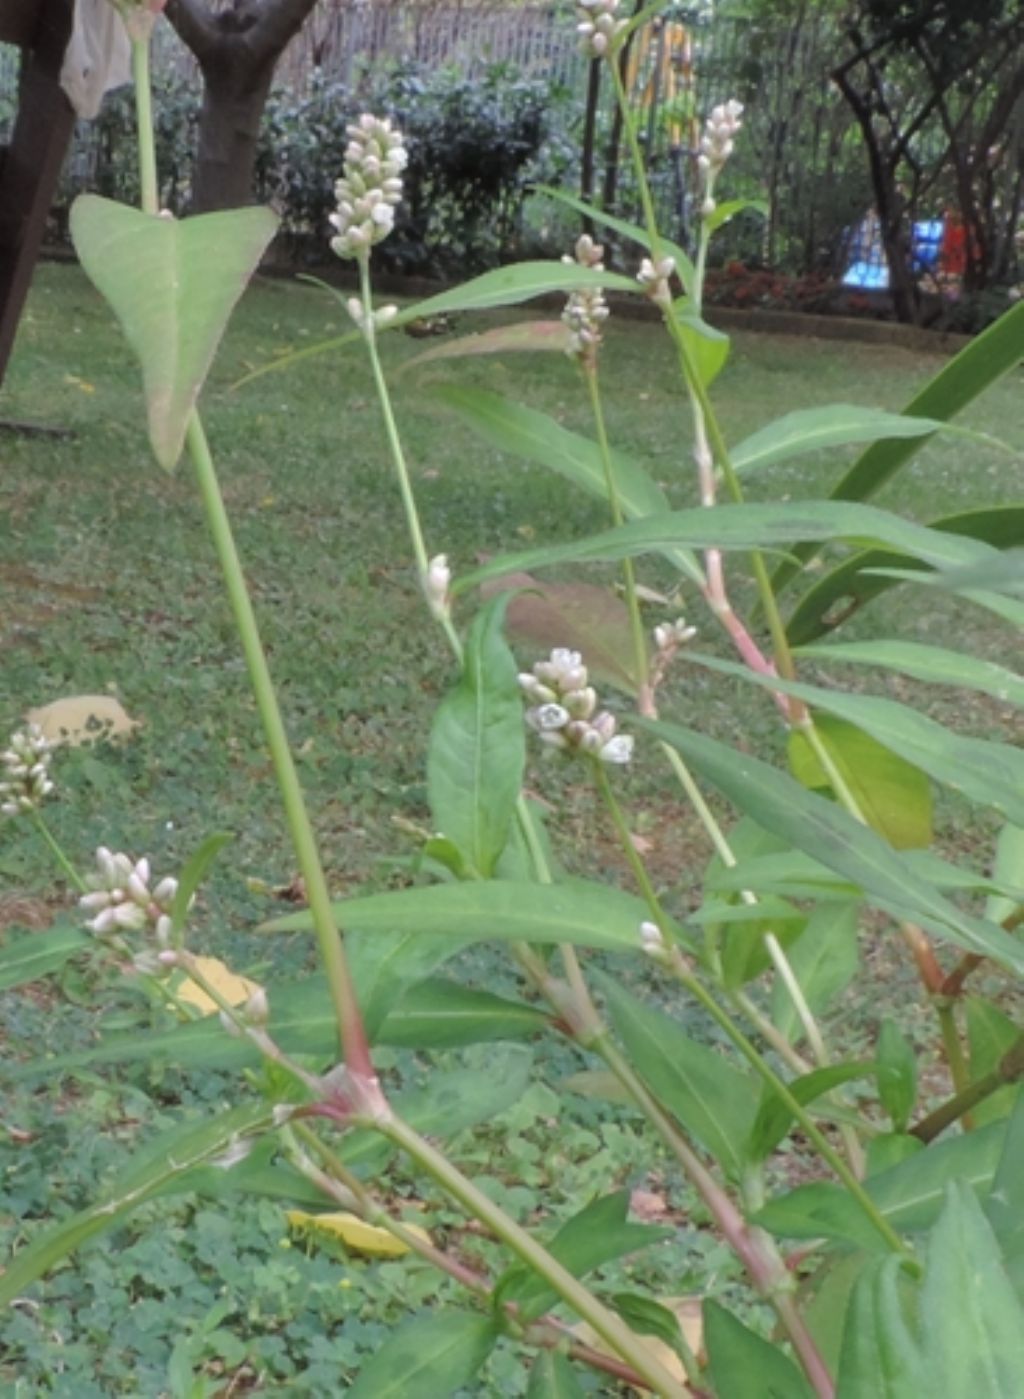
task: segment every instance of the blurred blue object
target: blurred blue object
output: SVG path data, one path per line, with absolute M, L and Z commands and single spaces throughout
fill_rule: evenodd
M 872 211 L 857 228 L 850 242 L 850 253 L 853 260 L 842 279 L 842 285 L 867 290 L 886 290 L 889 285 L 889 272 L 882 244 L 877 216 Z M 943 219 L 917 220 L 913 226 L 911 256 L 911 269 L 917 274 L 935 269 L 939 261 L 943 237 Z

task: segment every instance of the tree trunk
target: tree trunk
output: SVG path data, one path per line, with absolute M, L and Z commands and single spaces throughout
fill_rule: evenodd
M 253 181 L 260 125 L 273 73 L 273 62 L 252 68 L 235 58 L 222 63 L 203 65 L 204 91 L 199 123 L 197 159 L 194 172 L 192 205 L 195 213 L 243 206 L 253 201 Z
M 278 59 L 313 9 L 316 0 L 235 0 L 214 11 L 211 0 L 167 0 L 166 15 L 200 65 L 204 80 L 197 158 L 193 181 L 193 209 L 198 212 L 242 206 L 251 203 L 260 122 Z

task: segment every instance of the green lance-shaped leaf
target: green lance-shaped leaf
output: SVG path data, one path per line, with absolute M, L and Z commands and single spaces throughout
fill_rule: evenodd
M 433 390 L 436 398 L 455 411 L 482 439 L 499 450 L 548 468 L 597 498 L 607 501 L 607 483 L 601 450 L 597 443 L 567 429 L 547 414 L 523 406 L 492 391 L 466 386 L 444 385 Z M 614 449 L 611 454 L 612 473 L 622 511 L 630 520 L 669 512 L 666 494 L 641 464 Z M 692 581 L 702 583 L 703 573 L 692 551 L 670 545 L 661 552 Z
M 970 996 L 965 999 L 966 1026 L 970 1055 L 970 1076 L 972 1082 L 982 1078 L 997 1067 L 1005 1054 L 1017 1043 L 1022 1032 L 1020 1027 L 1006 1014 L 990 1002 L 978 996 Z M 971 1111 L 972 1122 L 978 1125 L 1008 1116 L 1021 1096 L 1021 1086 L 1018 1081 L 999 1089 L 974 1107 Z
M 1024 1169 L 1024 1095 L 1019 1095 L 1006 1130 L 1002 1154 L 998 1162 L 990 1194 L 985 1203 L 986 1212 L 998 1241 L 1001 1254 L 1019 1296 L 1024 1302 Z
M 180 875 L 171 910 L 172 925 L 175 933 L 179 933 L 184 926 L 190 904 L 197 890 L 223 848 L 233 840 L 233 834 L 226 832 L 215 832 L 205 839 L 186 863 Z
M 806 1379 L 783 1351 L 758 1335 L 712 1299 L 706 1299 L 703 1306 L 704 1332 L 710 1374 L 716 1393 L 724 1399 L 811 1399 L 812 1392 Z
M 1020 1395 L 1024 1365 L 1024 1310 L 1014 1291 L 1000 1257 L 998 1241 L 973 1192 L 961 1181 L 950 1184 L 943 1210 L 929 1238 L 926 1269 L 921 1298 L 922 1339 L 929 1381 L 921 1393 L 941 1394 L 949 1399 L 1014 1399 Z
M 985 389 L 1016 366 L 1024 356 L 1024 302 L 1003 314 L 995 323 L 961 350 L 911 401 L 904 410 L 906 416 L 949 421 Z M 836 502 L 865 500 L 884 486 L 914 455 L 926 439 L 914 437 L 875 442 L 862 454 L 833 490 L 831 497 Z M 798 571 L 799 563 L 787 561 L 778 568 L 771 579 L 776 592 Z M 815 543 L 794 550 L 800 560 L 807 560 L 816 552 Z
M 545 1350 L 538 1353 L 531 1367 L 526 1399 L 586 1399 L 586 1394 L 568 1358 L 556 1350 Z
M 727 362 L 731 347 L 729 335 L 710 326 L 701 316 L 689 298 L 683 296 L 674 303 L 677 324 L 681 338 L 705 388 L 710 387 Z
M 839 1365 L 837 1399 L 919 1399 L 928 1392 L 925 1359 L 910 1320 L 915 1289 L 905 1270 L 903 1261 L 894 1256 L 871 1262 L 855 1283 L 846 1316 Z
M 405 932 L 444 939 L 453 950 L 481 941 L 522 941 L 546 944 L 564 943 L 622 951 L 637 951 L 640 946 L 639 926 L 648 916 L 645 902 L 608 885 L 572 879 L 552 886 L 497 880 L 484 883 L 447 884 L 382 893 L 343 901 L 333 906 L 343 927 L 356 933 Z M 313 927 L 309 913 L 305 911 L 275 920 L 263 926 L 266 932 L 307 931 Z
M 435 828 L 457 845 L 472 875 L 489 878 L 506 844 L 522 782 L 526 752 L 522 702 L 517 681 L 517 666 L 501 630 L 509 597 L 500 595 L 484 605 L 468 633 L 460 685 L 439 706 L 432 730 L 427 762 L 428 798 Z
M 530 261 L 494 269 L 451 289 L 404 308 L 381 331 L 394 331 L 414 321 L 460 311 L 487 310 L 523 303 L 537 297 L 584 288 L 603 288 L 638 294 L 642 290 L 635 280 L 613 272 L 599 271 L 576 264 L 557 261 Z M 353 330 L 279 357 L 240 379 L 236 388 L 268 373 L 293 366 L 300 362 L 337 350 L 358 340 L 362 332 Z M 333 288 L 312 278 L 306 278 L 321 286 L 343 304 L 346 299 Z
M 776 677 L 760 676 L 743 665 L 689 653 L 688 660 L 756 685 L 796 697 L 863 730 L 887 749 L 894 751 L 938 781 L 954 788 L 978 803 L 994 807 L 1010 819 L 1024 825 L 1024 751 L 1003 743 L 964 736 L 953 732 L 906 705 L 885 698 L 826 689 Z
M 831 801 L 811 793 L 794 780 L 763 762 L 680 726 L 640 719 L 634 721 L 669 743 L 743 811 L 763 825 L 785 836 L 792 844 L 858 885 L 870 901 L 899 918 L 910 918 L 969 951 L 991 958 L 1019 973 L 1024 972 L 1024 953 L 1018 941 L 1001 929 L 965 913 L 912 872 L 911 867 L 878 836 Z
M 717 870 L 706 880 L 707 888 L 715 890 L 762 890 L 794 898 L 830 898 L 838 900 L 857 897 L 858 887 L 834 873 L 819 861 L 802 851 L 791 850 L 785 853 L 771 854 L 744 859 L 735 867 Z M 946 861 L 929 851 L 907 850 L 900 856 L 914 874 L 940 890 L 999 894 L 1010 900 L 1012 908 L 1024 900 L 1024 887 L 1004 883 L 991 875 L 963 868 Z
M 821 501 L 803 501 L 768 505 L 721 505 L 712 509 L 698 508 L 639 519 L 589 538 L 524 551 L 496 559 L 456 580 L 453 591 L 462 592 L 503 574 L 572 562 L 611 561 L 680 546 L 693 549 L 719 548 L 724 551 L 787 548 L 799 538 L 885 544 L 939 569 L 984 561 L 993 555 L 989 545 L 915 524 L 872 506 Z
M 142 366 L 151 445 L 160 466 L 173 470 L 182 450 L 186 427 L 232 311 L 276 231 L 279 221 L 269 209 L 247 208 L 204 214 L 181 222 L 169 215 L 154 216 L 94 195 L 80 195 L 72 207 L 70 225 L 73 242 L 86 273 L 109 302 Z
M 628 1221 L 629 1191 L 621 1190 L 591 1202 L 564 1224 L 546 1246 L 549 1253 L 577 1278 L 615 1259 L 635 1252 L 672 1236 L 673 1230 Z M 558 1295 L 541 1275 L 518 1264 L 509 1269 L 498 1282 L 495 1292 L 495 1306 L 514 1303 L 521 1320 L 535 1320 L 557 1302 Z
M 749 1152 L 752 1160 L 758 1161 L 766 1159 L 788 1133 L 794 1120 L 791 1109 L 766 1085 L 762 1092 L 762 1099 L 750 1136 Z M 835 1088 L 848 1082 L 873 1076 L 873 1064 L 855 1062 L 831 1065 L 811 1071 L 789 1082 L 787 1087 L 800 1104 L 808 1105 Z
M 34 932 L 11 938 L 0 948 L 0 991 L 6 991 L 18 986 L 28 984 L 61 968 L 67 961 L 81 954 L 93 944 L 93 939 L 79 928 L 68 925 L 58 925 L 47 930 Z
M 766 219 L 769 215 L 770 207 L 767 201 L 755 198 L 739 198 L 720 202 L 705 220 L 705 226 L 710 236 L 720 228 L 740 214 L 746 212 L 755 213 Z
M 857 933 L 859 906 L 852 902 L 822 902 L 817 905 L 798 940 L 788 950 L 788 960 L 812 1014 L 820 1014 L 852 981 L 858 969 L 859 961 Z M 804 1033 L 799 1014 L 781 978 L 776 978 L 772 985 L 771 1000 L 772 1019 L 778 1029 L 793 1043 L 799 1042 Z
M 270 1126 L 273 1111 L 265 1104 L 238 1108 L 197 1125 L 192 1122 L 175 1126 L 146 1147 L 118 1179 L 102 1201 L 79 1212 L 33 1238 L 0 1272 L 0 1307 L 5 1307 L 41 1276 L 91 1238 L 111 1228 L 146 1201 L 174 1186 L 188 1188 L 184 1183 L 192 1171 L 226 1151 L 238 1139 Z
M 497 1341 L 499 1333 L 493 1321 L 476 1313 L 446 1310 L 426 1314 L 402 1325 L 368 1361 L 347 1391 L 351 1399 L 410 1399 L 414 1394 L 442 1399 L 469 1384 L 478 1373 Z
M 376 1043 L 414 1049 L 454 1048 L 476 1043 L 529 1038 L 546 1028 L 549 1018 L 535 1007 L 441 979 L 428 979 L 403 991 L 397 1004 L 392 1005 L 374 1038 Z M 261 1054 L 246 1040 L 227 1036 L 215 1015 L 161 1032 L 108 1033 L 97 1047 L 55 1057 L 36 1056 L 32 1061 L 5 1069 L 3 1077 L 20 1080 L 61 1073 L 71 1074 L 97 1064 L 164 1059 L 186 1070 L 233 1069 L 260 1064 Z M 324 977 L 317 975 L 273 988 L 270 998 L 270 1032 L 281 1048 L 291 1055 L 320 1056 L 326 1066 L 336 1053 L 337 1021 Z
M 865 1182 L 866 1190 L 886 1219 L 901 1233 L 917 1234 L 931 1227 L 941 1211 L 949 1182 L 964 1181 L 984 1200 L 989 1196 L 1007 1137 L 1007 1124 L 1003 1120 L 960 1136 L 944 1138 Z M 755 1223 L 782 1237 L 800 1239 L 823 1239 L 854 1243 L 874 1254 L 882 1246 L 881 1238 L 866 1221 L 862 1211 L 842 1187 L 829 1182 L 816 1182 L 793 1190 L 770 1201 L 755 1217 Z
M 793 646 L 804 646 L 843 624 L 867 603 L 897 585 L 908 581 L 965 591 L 971 599 L 1020 625 L 1024 615 L 1017 616 L 1019 605 L 984 592 L 985 584 L 980 573 L 970 575 L 976 581 L 961 585 L 956 580 L 963 577 L 956 568 L 936 574 L 928 573 L 923 564 L 904 552 L 877 548 L 864 550 L 844 560 L 815 581 L 797 603 L 787 623 L 787 634 Z M 931 522 L 928 528 L 978 541 L 1003 551 L 1024 540 L 1024 506 L 1007 504 L 963 511 Z M 1000 570 L 992 576 L 999 578 L 1006 565 L 1006 555 L 990 553 L 984 561 L 967 567 Z
M 730 453 L 733 468 L 740 474 L 770 466 L 797 456 L 829 448 L 882 439 L 911 438 L 933 433 L 944 426 L 936 419 L 910 417 L 873 408 L 846 404 L 832 404 L 826 406 L 797 410 L 778 418 L 739 443 Z
M 552 352 L 565 353 L 569 342 L 569 331 L 561 320 L 520 321 L 464 336 L 444 340 L 401 364 L 398 373 L 406 373 L 415 367 L 441 360 L 494 354 Z
M 996 880 L 1014 887 L 1020 894 L 1024 895 L 1024 827 L 1008 822 L 1002 829 L 997 841 L 993 875 Z M 1014 913 L 1024 898 L 995 893 L 986 901 L 985 916 L 993 922 L 1000 922 Z
M 917 1098 L 917 1065 L 913 1048 L 892 1020 L 886 1018 L 881 1025 L 876 1046 L 877 1076 L 879 1095 L 883 1108 L 889 1116 L 897 1133 L 905 1132 Z
M 636 999 L 607 976 L 594 974 L 607 999 L 614 1028 L 623 1041 L 633 1063 L 649 1087 L 685 1128 L 716 1160 L 732 1179 L 740 1178 L 746 1160 L 746 1148 L 758 1102 L 759 1088 L 748 1073 L 733 1066 L 724 1056 L 690 1038 L 674 1019 Z
M 799 655 L 827 666 L 837 662 L 880 667 L 928 683 L 953 686 L 987 694 L 1003 702 L 1024 708 L 1024 678 L 998 664 L 946 648 L 903 640 L 881 640 L 849 643 L 831 643 L 801 648 Z

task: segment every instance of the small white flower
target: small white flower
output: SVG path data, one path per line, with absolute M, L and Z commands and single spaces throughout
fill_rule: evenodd
M 451 580 L 451 571 L 448 564 L 447 555 L 439 553 L 430 560 L 423 582 L 423 588 L 431 613 L 440 620 L 446 619 L 450 614 L 450 602 L 449 591 Z
M 655 955 L 665 950 L 665 941 L 662 933 L 658 925 L 651 921 L 642 921 L 639 927 L 640 942 L 642 950 L 649 955 Z
M 269 1004 L 266 992 L 262 987 L 257 987 L 249 996 L 243 1008 L 242 1014 L 247 1024 L 256 1027 L 262 1027 L 267 1024 L 269 1017 Z
M 637 278 L 647 297 L 655 304 L 664 309 L 670 306 L 672 300 L 670 280 L 675 270 L 675 259 L 669 256 L 659 258 L 656 262 L 649 258 L 644 258 L 641 262 Z
M 617 735 L 611 739 L 600 749 L 599 756 L 602 762 L 620 765 L 628 763 L 632 758 L 634 743 L 632 736 L 622 735 Z
M 528 711 L 528 719 L 536 730 L 541 733 L 562 729 L 570 722 L 570 716 L 568 712 L 563 706 L 556 703 L 548 703 Z

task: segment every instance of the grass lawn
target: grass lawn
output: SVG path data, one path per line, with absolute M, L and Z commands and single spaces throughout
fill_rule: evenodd
M 39 272 L 0 405 L 0 415 L 69 427 L 68 439 L 0 435 L 0 735 L 16 727 L 24 708 L 74 693 L 113 692 L 141 726 L 125 746 L 79 750 L 59 759 L 51 826 L 83 866 L 97 843 L 150 855 L 158 872 L 173 871 L 211 829 L 236 835 L 202 897 L 195 942 L 269 984 L 312 967 L 312 946 L 301 936 L 268 940 L 245 930 L 282 908 L 272 892 L 295 875 L 254 708 L 187 465 L 167 478 L 149 457 L 135 364 L 103 304 L 76 268 L 48 265 Z M 334 888 L 339 892 L 405 880 L 416 843 L 395 823 L 426 821 L 423 757 L 432 710 L 451 679 L 451 666 L 418 596 L 368 370 L 357 347 L 227 391 L 248 368 L 345 327 L 334 302 L 310 287 L 273 280 L 254 287 L 237 313 L 204 399 L 206 422 Z M 270 1392 L 332 1395 L 398 1318 L 449 1289 L 418 1267 L 337 1259 L 288 1239 L 279 1206 L 267 1201 L 185 1201 L 146 1210 L 111 1238 L 91 1246 L 0 1324 L 0 1394 L 143 1395 L 243 1392 L 257 1374 Z M 431 553 L 443 551 L 463 570 L 481 554 L 603 528 L 606 512 L 552 476 L 484 447 L 430 396 L 435 383 L 467 382 L 499 389 L 588 432 L 588 413 L 574 368 L 559 355 L 494 357 L 402 368 L 424 345 L 398 333 L 383 342 Z M 535 1221 L 538 1198 L 557 1215 L 571 1213 L 611 1180 L 683 1201 L 676 1237 L 645 1255 L 646 1276 L 665 1294 L 735 1286 L 735 1267 L 690 1207 L 665 1160 L 627 1113 L 573 1095 L 570 1122 L 547 1087 L 582 1066 L 571 1050 L 544 1044 L 536 1084 L 504 1118 L 457 1140 L 457 1158 L 519 1216 Z M 0 1251 L 18 1244 L 41 1218 L 82 1206 L 142 1137 L 181 1114 L 232 1100 L 233 1080 L 143 1064 L 5 1093 L 0 1158 Z M 895 348 L 744 334 L 714 393 L 732 441 L 789 409 L 842 400 L 899 409 L 941 361 Z M 624 322 L 611 331 L 602 366 L 611 439 L 650 464 L 676 504 L 694 503 L 687 416 L 657 328 Z M 0 1000 L 4 1058 L 90 1044 L 99 1014 L 130 1026 L 147 1013 L 137 996 L 84 969 Z M 1020 459 L 956 436 L 934 441 L 877 501 L 919 520 L 1021 497 Z M 708 852 L 662 776 L 642 763 L 621 781 L 633 823 L 669 896 L 685 908 Z M 1008 664 L 1019 639 L 989 614 L 896 589 L 843 632 L 947 641 Z M 771 701 L 756 690 L 681 668 L 666 707 L 735 742 L 781 752 Z M 29 825 L 0 827 L 0 927 L 43 921 L 65 898 Z M 618 859 L 584 792 L 546 766 L 533 773 L 567 864 L 614 873 Z M 897 950 L 887 941 L 867 950 L 872 977 L 838 1016 L 843 1042 L 854 1049 L 872 1034 L 879 1004 L 899 1005 L 910 1034 L 925 1028 L 925 1012 L 905 1009 L 909 985 Z M 827 490 L 851 454 L 831 451 L 766 471 L 751 482 L 751 499 L 812 496 Z M 1024 398 L 1019 371 L 995 387 L 961 419 L 1024 452 Z M 1014 735 L 1011 713 L 993 701 L 929 691 L 933 716 L 979 734 Z M 938 802 L 940 842 L 984 863 L 994 827 L 945 796 Z M 479 1393 L 516 1396 L 525 1387 L 513 1348 L 497 1351 Z M 515 984 L 500 953 L 483 949 L 461 961 L 466 975 L 499 991 Z M 382 1064 L 396 1082 L 422 1079 L 428 1057 L 390 1052 Z M 455 1229 L 456 1216 L 426 1199 L 422 1214 L 433 1229 Z M 647 560 L 640 578 L 657 588 L 671 580 Z M 460 1059 L 485 1065 L 505 1051 L 486 1046 Z M 209 1390 L 180 1388 L 191 1370 L 210 1379 Z M 469 1237 L 465 1256 L 488 1259 L 489 1245 Z M 498 315 L 460 322 L 460 331 L 501 323 Z M 901 699 L 925 695 L 908 681 L 891 684 Z M 700 623 L 698 600 L 683 596 L 683 608 Z M 413 1182 L 396 1184 L 415 1205 Z M 751 596 L 738 575 L 736 600 Z

